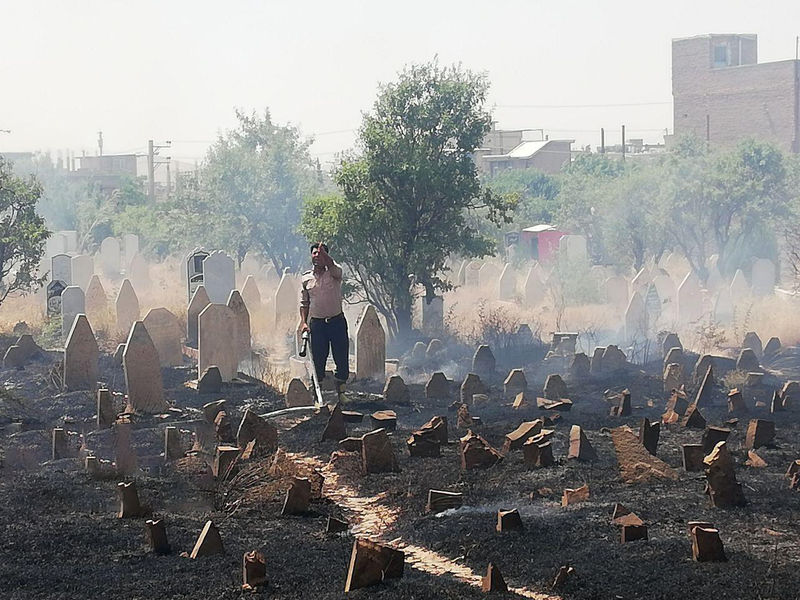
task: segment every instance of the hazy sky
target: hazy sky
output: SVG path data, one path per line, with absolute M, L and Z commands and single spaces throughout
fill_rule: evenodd
M 269 107 L 276 122 L 292 122 L 317 140 L 311 149 L 324 163 L 353 143 L 362 112 L 371 108 L 379 83 L 392 80 L 405 63 L 427 61 L 437 54 L 443 63 L 460 62 L 466 67 L 487 72 L 492 85 L 490 95 L 495 118 L 503 128 L 543 128 L 552 137 L 574 138 L 579 145 L 599 143 L 599 127 L 606 127 L 608 143 L 619 142 L 619 125 L 627 125 L 628 136 L 658 142 L 665 128 L 671 129 L 670 39 L 707 33 L 756 33 L 759 37 L 759 61 L 793 58 L 800 27 L 800 0 L 749 2 L 731 0 L 625 1 L 554 0 L 406 1 L 276 1 L 0 0 L 0 129 L 12 129 L 12 134 L 0 133 L 0 151 L 63 150 L 96 154 L 97 130 L 103 130 L 106 153 L 145 151 L 147 139 L 174 140 L 171 157 L 188 161 L 201 157 L 218 132 L 234 126 L 234 107 L 260 110 Z

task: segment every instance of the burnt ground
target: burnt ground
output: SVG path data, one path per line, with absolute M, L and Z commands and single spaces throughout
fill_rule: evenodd
M 658 377 L 633 368 L 608 378 L 568 383 L 575 406 L 556 423 L 553 443 L 557 466 L 529 470 L 516 450 L 492 469 L 463 472 L 459 466 L 455 412 L 448 412 L 449 401 L 426 401 L 422 386 L 412 385 L 412 406 L 387 406 L 352 387 L 351 408 L 366 413 L 386 407 L 398 412 L 398 428 L 392 437 L 402 472 L 348 479 L 362 497 L 385 493 L 382 503 L 398 510 L 398 518 L 381 532 L 385 538 L 422 546 L 482 574 L 491 560 L 512 585 L 546 593 L 559 565 L 571 564 L 576 572 L 558 593 L 565 598 L 679 598 L 786 599 L 800 597 L 800 492 L 790 492 L 784 474 L 790 462 L 800 457 L 800 407 L 772 416 L 754 400 L 769 398 L 780 378 L 767 378 L 765 389 L 745 390 L 751 414 L 741 419 L 728 440 L 749 505 L 731 511 L 712 508 L 703 492 L 704 475 L 681 470 L 680 445 L 699 442 L 702 431 L 663 426 L 657 455 L 679 472 L 677 481 L 623 484 L 608 430 L 626 423 L 636 430 L 642 417 L 658 420 L 665 400 Z M 328 499 L 314 500 L 311 513 L 302 517 L 280 517 L 286 479 L 266 473 L 271 456 L 243 468 L 259 473 L 260 488 L 239 489 L 235 484 L 209 487 L 192 463 L 164 466 L 161 457 L 164 424 L 178 424 L 188 450 L 193 430 L 202 441 L 208 435 L 199 410 L 205 402 L 226 397 L 236 425 L 246 405 L 262 414 L 282 407 L 282 398 L 258 383 L 230 386 L 219 396 L 200 396 L 182 385 L 197 374 L 190 368 L 163 370 L 167 396 L 176 409 L 166 417 L 136 417 L 134 439 L 142 471 L 135 477 L 141 497 L 166 524 L 173 555 L 159 557 L 147 552 L 143 519 L 117 519 L 116 478 L 93 479 L 83 472 L 79 458 L 50 461 L 50 429 L 64 425 L 100 457 L 110 459 L 109 432 L 93 432 L 94 399 L 88 393 L 58 394 L 55 354 L 21 371 L 0 370 L 5 390 L 0 398 L 0 564 L 1 598 L 47 598 L 240 598 L 242 552 L 258 548 L 267 559 L 269 584 L 259 595 L 266 598 L 342 598 L 352 537 L 324 535 L 327 515 L 355 517 Z M 349 594 L 354 598 L 485 598 L 479 589 L 446 576 L 435 576 L 407 565 L 404 578 Z M 505 435 L 523 421 L 543 416 L 535 406 L 514 411 L 502 395 L 502 378 L 497 374 L 488 405 L 471 409 L 484 421 L 476 430 L 498 449 Z M 327 463 L 335 444 L 318 442 L 325 420 L 279 419 L 281 448 Z M 437 413 L 449 416 L 451 442 L 438 459 L 410 459 L 404 443 L 409 433 Z M 719 527 L 729 562 L 716 564 L 693 563 L 685 524 L 690 520 L 709 520 Z M 769 465 L 762 470 L 745 466 L 744 438 L 748 418 L 775 419 L 778 433 L 774 446 L 757 451 Z M 648 523 L 649 540 L 622 545 L 610 518 L 615 501 L 623 503 Z M 193 561 L 179 555 L 190 550 L 206 519 L 219 524 L 226 554 Z M 599 461 L 584 464 L 565 460 L 569 426 L 581 424 L 599 455 Z M 423 510 L 429 488 L 464 492 L 465 507 L 434 516 Z M 631 417 L 609 417 L 603 391 L 630 387 L 634 409 Z M 494 528 L 498 508 L 519 508 L 526 530 L 499 535 Z M 715 390 L 714 405 L 701 409 L 709 424 L 721 425 L 728 417 L 721 383 Z M 590 501 L 565 508 L 559 505 L 563 488 L 590 485 Z M 121 368 L 104 357 L 100 377 L 119 392 L 124 387 Z M 371 430 L 368 416 L 362 424 L 348 426 L 355 436 Z M 538 392 L 544 382 L 529 371 L 529 386 Z

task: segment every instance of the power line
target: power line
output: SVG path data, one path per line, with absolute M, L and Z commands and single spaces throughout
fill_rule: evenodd
M 553 109 L 576 108 L 600 108 L 623 107 L 666 105 L 671 105 L 672 101 L 666 101 L 662 102 L 651 102 L 629 103 L 601 104 L 575 104 L 553 105 L 495 105 L 496 108 L 531 109 Z

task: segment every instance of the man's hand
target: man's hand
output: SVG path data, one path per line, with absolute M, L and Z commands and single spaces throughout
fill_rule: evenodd
M 318 257 L 322 265 L 326 267 L 331 267 L 334 263 L 330 256 L 325 250 L 323 246 L 323 242 L 320 241 L 318 247 Z
M 307 322 L 301 322 L 299 330 L 301 334 L 302 334 L 311 330 Z

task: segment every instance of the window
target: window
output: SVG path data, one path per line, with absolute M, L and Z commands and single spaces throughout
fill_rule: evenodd
M 715 45 L 713 52 L 713 61 L 714 67 L 722 67 L 729 66 L 729 54 L 727 45 Z

